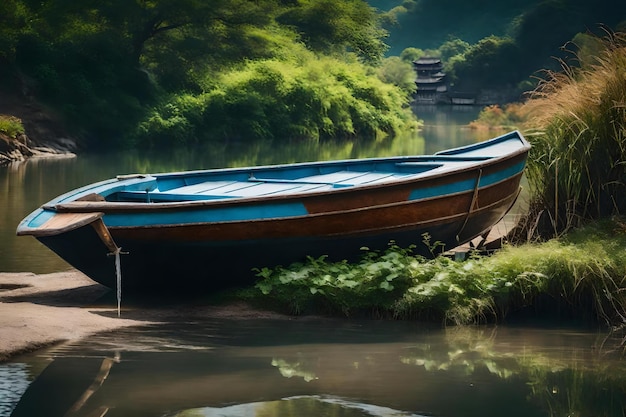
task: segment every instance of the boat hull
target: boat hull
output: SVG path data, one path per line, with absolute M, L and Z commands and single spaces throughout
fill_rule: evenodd
M 121 257 L 122 287 L 124 291 L 186 291 L 207 288 L 213 289 L 249 285 L 256 280 L 256 269 L 304 261 L 308 256 L 315 257 L 326 255 L 330 261 L 357 261 L 366 247 L 372 250 L 385 250 L 392 241 L 402 247 L 415 246 L 415 253 L 429 257 L 453 248 L 487 232 L 507 213 L 515 201 L 519 191 L 519 177 L 495 187 L 512 188 L 506 197 L 477 208 L 469 214 L 465 211 L 450 213 L 451 208 L 471 205 L 473 195 L 468 193 L 409 204 L 378 207 L 352 212 L 291 219 L 213 224 L 193 224 L 182 226 L 139 228 L 127 227 L 109 228 L 111 235 L 124 253 Z M 86 225 L 65 234 L 39 237 L 40 241 L 72 265 L 99 283 L 114 288 L 116 279 L 114 259 L 92 225 Z M 432 211 L 442 213 L 442 217 L 432 218 L 427 213 Z M 385 218 L 403 220 L 384 222 Z M 425 243 L 425 233 L 431 238 Z M 349 225 L 353 232 L 345 232 Z M 422 205 L 428 205 L 428 210 L 423 210 Z
M 121 258 L 122 290 L 127 291 L 189 292 L 201 288 L 215 289 L 253 284 L 259 269 L 305 261 L 309 257 L 327 256 L 330 261 L 356 261 L 363 253 L 362 247 L 377 251 L 385 250 L 392 242 L 402 247 L 414 246 L 415 254 L 433 256 L 485 234 L 510 210 L 517 198 L 530 146 L 517 131 L 489 141 L 428 156 L 381 158 L 149 175 L 127 176 L 90 185 L 59 196 L 24 219 L 16 232 L 21 235 L 32 235 L 70 264 L 96 281 L 112 288 L 116 287 L 116 254 Z

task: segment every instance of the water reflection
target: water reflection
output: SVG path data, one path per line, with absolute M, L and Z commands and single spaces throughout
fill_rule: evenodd
M 24 393 L 29 385 L 28 378 L 28 368 L 26 364 L 22 363 L 7 363 L 3 364 L 0 364 L 0 416 L 6 416 L 10 415 L 11 411 Z
M 173 417 L 213 417 L 236 416 L 253 416 L 264 417 L 301 415 L 320 416 L 355 417 L 422 417 L 415 414 L 372 405 L 348 401 L 337 398 L 317 396 L 303 396 L 282 399 L 278 401 L 272 401 L 221 407 L 209 407 L 187 410 L 170 415 Z
M 327 416 L 414 416 L 428 415 L 451 416 L 622 416 L 626 401 L 626 364 L 621 360 L 620 340 L 601 334 L 579 331 L 480 327 L 475 328 L 429 329 L 410 323 L 309 320 L 223 320 L 197 321 L 116 331 L 55 348 L 38 355 L 24 357 L 14 365 L 29 370 L 29 386 L 12 413 L 12 417 L 43 415 L 50 416 L 209 416 L 218 415 L 241 416 Z M 23 374 L 7 377 L 23 384 Z
M 468 124 L 477 119 L 482 107 L 478 106 L 443 106 L 421 105 L 414 105 L 413 110 L 423 122 L 422 133 L 426 139 L 425 142 L 425 153 L 430 154 L 438 151 L 488 139 L 494 136 L 494 132 L 490 132 L 487 130 L 475 130 L 468 128 Z M 431 138 L 435 140 L 428 140 Z

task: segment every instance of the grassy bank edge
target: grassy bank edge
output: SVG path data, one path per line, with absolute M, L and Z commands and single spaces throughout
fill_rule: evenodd
M 385 253 L 365 252 L 361 261 L 353 264 L 345 262 L 327 262 L 325 258 L 310 259 L 305 263 L 259 271 L 260 280 L 255 286 L 238 292 L 237 296 L 256 305 L 292 314 L 323 314 L 336 316 L 434 320 L 457 325 L 504 321 L 520 315 L 552 320 L 556 318 L 580 320 L 621 328 L 626 322 L 626 220 L 614 217 L 592 223 L 560 238 L 538 243 L 508 245 L 491 256 L 474 255 L 462 262 L 440 256 L 434 259 L 413 256 L 410 249 L 402 249 L 392 244 Z

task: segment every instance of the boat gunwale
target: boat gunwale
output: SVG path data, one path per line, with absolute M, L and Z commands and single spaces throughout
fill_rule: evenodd
M 506 203 L 508 207 L 500 218 L 501 220 L 518 198 L 519 192 L 519 187 L 517 192 L 508 194 L 504 197 L 485 206 L 472 211 L 469 213 L 463 212 L 450 215 L 410 222 L 365 229 L 362 229 L 346 232 L 302 234 L 283 236 L 252 238 L 245 240 L 256 241 L 275 241 L 290 238 L 313 238 L 318 239 L 337 238 L 356 238 L 373 235 L 383 232 L 399 232 L 427 227 L 436 227 L 454 221 L 458 221 L 469 215 L 473 217 L 480 216 Z M 155 228 L 140 226 L 134 226 L 126 228 L 110 227 L 109 229 L 114 235 L 122 231 L 125 233 L 134 233 Z M 212 226 L 212 223 L 196 223 L 194 224 L 186 224 L 177 226 L 187 228 L 208 226 Z M 211 240 L 216 244 L 223 244 L 227 242 L 241 242 L 241 239 L 225 239 Z M 455 246 L 469 242 L 471 238 L 457 239 Z M 476 236 L 481 235 L 494 226 L 490 225 L 481 230 Z M 137 241 L 145 241 L 147 238 L 137 238 L 136 236 L 130 240 Z M 164 228 L 171 229 L 173 225 L 165 225 Z M 278 220 L 293 220 L 292 217 Z M 148 240 L 154 242 L 151 236 Z M 170 236 L 165 240 L 171 240 Z M 128 239 L 128 237 L 123 237 L 123 239 Z M 462 227 L 459 232 L 463 230 Z
M 283 221 L 295 221 L 341 215 L 346 215 L 380 209 L 387 209 L 405 206 L 427 202 L 445 198 L 453 198 L 461 196 L 465 194 L 473 194 L 475 190 L 466 190 L 448 194 L 429 197 L 417 200 L 407 200 L 389 203 L 340 210 L 319 212 L 320 213 L 309 213 L 304 215 L 262 218 L 239 220 L 217 221 L 192 222 L 186 223 L 174 223 L 143 225 L 121 226 L 106 226 L 111 230 L 134 230 L 160 228 L 172 228 L 208 225 L 228 225 L 246 223 L 257 223 Z M 440 219 L 453 218 L 457 216 L 467 216 L 484 209 L 489 208 L 513 195 L 518 195 L 520 186 L 517 186 L 514 190 L 505 197 L 478 209 L 471 209 L 465 210 L 457 214 L 450 216 L 437 217 L 436 219 Z M 479 187 L 478 192 L 484 191 L 490 188 L 494 188 L 503 183 L 522 176 L 524 172 L 519 173 L 483 187 Z

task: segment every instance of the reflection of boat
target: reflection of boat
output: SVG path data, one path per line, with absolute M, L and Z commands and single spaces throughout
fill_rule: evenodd
M 149 289 L 173 283 L 179 288 L 202 285 L 210 288 L 251 282 L 251 269 L 303 260 L 307 256 L 330 255 L 331 260 L 353 259 L 360 254 L 360 248 L 384 249 L 392 239 L 402 246 L 420 243 L 426 233 L 449 249 L 487 232 L 511 208 L 516 196 L 530 146 L 517 131 L 488 141 L 430 155 L 321 162 L 147 175 L 121 176 L 74 190 L 54 199 L 29 215 L 18 225 L 17 234 L 34 236 L 72 265 L 100 283 L 112 287 L 115 283 L 110 253 L 129 252 L 121 261 L 125 288 Z M 430 249 L 423 244 L 417 251 L 425 253 Z
M 339 398 L 315 395 L 317 396 L 301 396 L 285 398 L 277 401 L 269 401 L 234 405 L 222 407 L 208 407 L 185 410 L 177 413 L 171 417 L 211 417 L 234 416 L 280 415 L 289 416 L 293 415 L 295 410 L 307 410 L 307 415 L 349 415 L 375 417 L 385 417 L 389 416 L 400 417 L 423 417 L 423 416 L 390 408 L 356 402 Z

